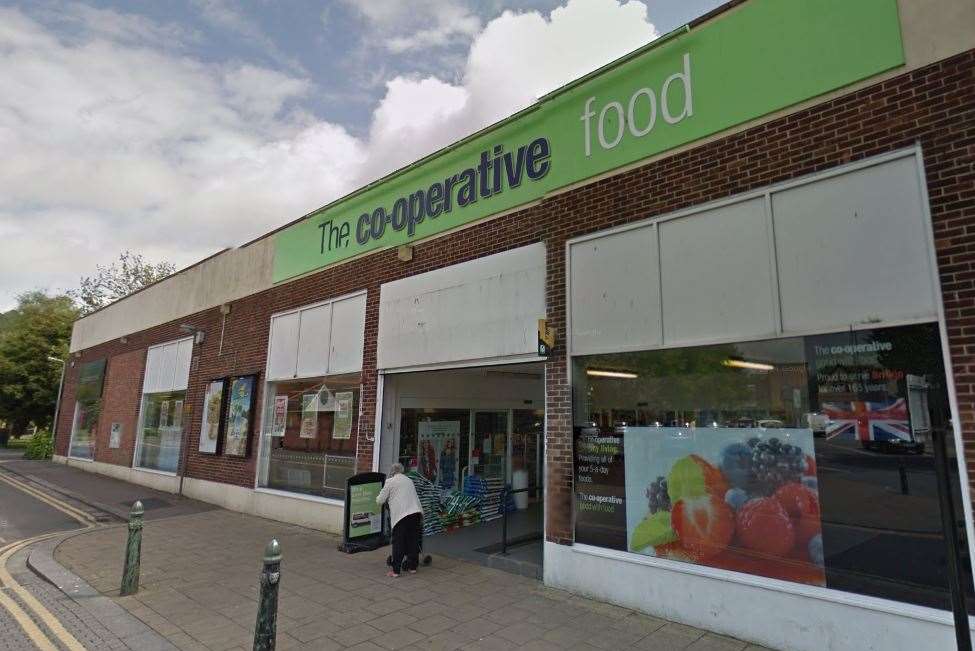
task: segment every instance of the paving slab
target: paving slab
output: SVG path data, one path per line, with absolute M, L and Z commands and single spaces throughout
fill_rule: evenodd
M 546 587 L 535 579 L 436 554 L 432 566 L 394 580 L 385 577 L 387 549 L 348 555 L 337 551 L 338 538 L 321 532 L 164 496 L 170 504 L 148 512 L 143 532 L 141 585 L 137 595 L 118 597 L 127 528 L 121 523 L 71 535 L 33 547 L 29 559 L 35 577 L 50 593 L 91 623 L 86 639 L 95 648 L 131 648 L 215 651 L 250 648 L 257 609 L 262 552 L 271 537 L 280 540 L 282 557 L 278 618 L 278 648 L 283 651 L 310 649 L 538 649 L 576 648 L 663 649 L 695 648 L 701 651 L 741 651 L 746 643 Z M 77 498 L 89 504 L 119 503 L 139 495 L 152 497 L 152 491 L 54 464 L 19 466 L 24 475 L 67 491 L 78 491 Z M 114 512 L 125 514 L 121 504 Z

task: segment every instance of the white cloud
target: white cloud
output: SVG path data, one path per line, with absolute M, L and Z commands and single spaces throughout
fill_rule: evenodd
M 632 0 L 622 4 L 616 0 L 569 0 L 565 6 L 556 9 L 546 16 L 538 12 L 517 13 L 508 11 L 488 23 L 471 43 L 461 82 L 455 85 L 429 77 L 421 79 L 398 77 L 387 83 L 387 93 L 375 112 L 366 162 L 357 179 L 363 183 L 432 152 L 530 105 L 537 98 L 649 42 L 659 35 L 653 24 L 648 21 L 646 5 Z
M 371 42 L 377 42 L 395 54 L 469 42 L 481 29 L 481 19 L 461 0 L 411 0 L 407 2 L 400 0 L 346 0 L 346 4 L 357 11 L 370 24 L 374 37 Z
M 120 13 L 94 14 L 78 10 L 72 34 L 57 33 L 16 9 L 0 8 L 0 148 L 6 155 L 0 158 L 0 310 L 10 307 L 17 292 L 39 287 L 68 288 L 125 248 L 185 266 L 223 247 L 247 241 L 521 108 L 538 96 L 639 46 L 657 35 L 641 3 L 610 0 L 574 0 L 550 14 L 506 12 L 475 33 L 460 83 L 429 77 L 398 77 L 388 81 L 366 137 L 357 139 L 341 126 L 315 117 L 302 108 L 310 95 L 323 90 L 304 76 L 250 64 L 207 64 L 173 49 L 181 31 Z M 395 20 L 400 4 L 372 5 L 374 21 Z

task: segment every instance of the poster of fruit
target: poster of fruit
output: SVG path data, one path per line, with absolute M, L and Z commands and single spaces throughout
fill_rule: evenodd
M 458 467 L 459 461 L 458 454 L 460 426 L 460 421 L 421 421 L 418 425 L 418 464 L 419 472 L 432 482 L 447 490 L 457 488 Z
M 227 424 L 225 430 L 224 454 L 230 456 L 247 456 L 250 430 L 252 419 L 252 410 L 255 376 L 232 377 L 227 412 Z
M 217 452 L 224 394 L 224 379 L 212 381 L 208 384 L 203 404 L 202 427 L 199 442 L 199 452 L 213 454 Z
M 812 431 L 804 428 L 683 428 L 629 427 L 624 438 L 628 550 L 642 554 L 813 585 L 825 585 L 821 528 Z

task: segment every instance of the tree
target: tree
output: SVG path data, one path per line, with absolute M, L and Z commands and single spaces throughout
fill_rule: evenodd
M 22 435 L 31 423 L 43 428 L 50 424 L 55 406 L 61 370 L 61 366 L 48 359 L 49 355 L 62 359 L 66 357 L 73 323 L 78 316 L 78 311 L 69 295 L 49 296 L 39 290 L 19 295 L 17 308 L 5 315 L 0 333 L 0 420 L 6 421 L 14 437 Z
M 83 314 L 90 313 L 170 275 L 175 272 L 175 266 L 168 262 L 150 263 L 141 255 L 127 250 L 121 253 L 117 261 L 107 266 L 97 265 L 95 275 L 82 278 L 78 289 L 67 292 L 79 305 Z

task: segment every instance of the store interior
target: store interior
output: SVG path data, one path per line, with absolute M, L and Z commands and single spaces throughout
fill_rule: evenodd
M 393 462 L 400 462 L 414 481 L 424 509 L 424 551 L 462 558 L 521 574 L 540 576 L 542 561 L 544 421 L 544 367 L 537 363 L 478 367 L 385 375 L 383 387 L 383 431 L 380 446 L 380 470 L 387 470 Z

